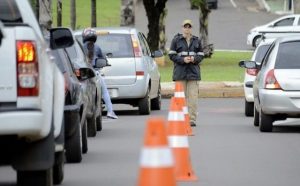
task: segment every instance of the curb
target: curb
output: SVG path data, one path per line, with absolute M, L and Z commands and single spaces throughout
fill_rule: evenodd
M 244 93 L 243 84 L 238 82 L 200 82 L 199 85 L 199 98 L 233 98 L 244 97 Z M 175 87 L 175 83 L 173 82 L 163 82 L 165 83 L 161 83 L 162 89 L 162 98 L 171 98 L 174 94 Z

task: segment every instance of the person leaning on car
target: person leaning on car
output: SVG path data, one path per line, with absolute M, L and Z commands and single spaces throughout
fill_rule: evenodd
M 184 88 L 185 95 L 187 99 L 188 109 L 190 117 L 190 126 L 196 126 L 197 111 L 197 107 L 199 91 L 199 80 L 201 80 L 200 71 L 200 67 L 199 65 L 203 58 L 204 54 L 202 49 L 201 42 L 198 37 L 192 35 L 192 20 L 184 20 L 182 24 L 182 34 L 176 34 L 173 39 L 171 45 L 169 53 L 169 58 L 173 61 L 174 65 L 173 74 L 173 81 L 177 82 L 177 81 L 181 82 Z

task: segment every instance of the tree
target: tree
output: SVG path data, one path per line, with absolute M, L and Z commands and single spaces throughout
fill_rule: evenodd
M 57 0 L 57 26 L 60 27 L 62 26 L 62 0 Z
M 70 21 L 71 27 L 74 31 L 76 27 L 76 0 L 70 0 L 70 18 L 71 20 Z
M 199 10 L 199 33 L 200 35 L 203 48 L 203 51 L 205 55 L 205 57 L 211 57 L 211 56 L 213 53 L 213 44 L 209 44 L 208 37 L 208 17 L 210 12 L 211 12 L 206 1 L 207 0 L 192 0 L 189 2 L 193 3 L 193 6 L 197 6 Z
M 96 0 L 91 0 L 91 27 L 96 27 L 97 25 L 97 21 L 96 16 L 97 18 L 96 13 L 97 15 L 96 10 Z
M 164 11 L 167 0 L 143 0 L 144 8 L 145 6 L 146 13 L 148 20 L 148 31 L 147 40 L 149 44 L 150 49 L 153 51 L 158 49 L 159 47 L 159 22 L 160 16 Z

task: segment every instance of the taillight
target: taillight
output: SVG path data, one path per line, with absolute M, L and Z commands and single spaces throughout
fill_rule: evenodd
M 39 94 L 38 79 L 38 67 L 35 43 L 32 41 L 18 41 L 16 42 L 17 50 L 17 68 L 18 90 L 18 96 L 38 96 Z
M 270 70 L 267 74 L 267 75 L 265 79 L 265 88 L 268 89 L 281 89 L 281 87 L 278 82 L 274 74 L 274 69 Z
M 134 35 L 132 33 L 131 37 L 133 46 L 134 57 L 141 57 L 142 55 L 138 42 L 138 41 Z
M 250 75 L 255 76 L 257 75 L 257 69 L 248 69 L 247 68 L 246 73 Z
M 136 76 L 144 76 L 144 71 L 136 71 Z

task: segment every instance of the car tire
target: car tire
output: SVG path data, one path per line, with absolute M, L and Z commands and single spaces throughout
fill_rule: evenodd
M 74 122 L 74 125 L 76 125 L 75 131 L 74 131 L 73 135 L 68 138 L 65 142 L 66 152 L 66 161 L 69 163 L 78 163 L 82 161 L 82 145 L 81 132 L 80 117 L 78 113 L 78 120 L 76 117 L 76 122 Z
M 157 96 L 157 97 L 151 100 L 151 109 L 154 110 L 161 110 L 161 86 L 159 85 Z
M 254 102 L 248 102 L 245 98 L 245 116 L 249 117 L 254 115 Z
M 87 131 L 87 122 L 86 120 L 82 128 L 82 153 L 85 154 L 88 152 L 88 146 Z
M 256 36 L 255 36 L 254 40 L 253 38 L 252 46 L 256 48 L 258 46 L 262 39 L 262 36 L 260 35 Z
M 138 101 L 140 102 L 138 103 L 139 111 L 140 115 L 149 115 L 151 110 L 151 102 L 149 94 L 149 91 L 150 93 L 149 89 L 148 89 L 145 97 Z
M 97 133 L 97 130 L 96 119 L 95 112 L 91 118 L 87 118 L 87 131 L 88 133 L 87 132 L 88 137 L 95 137 Z
M 102 110 L 102 104 L 103 104 L 101 100 L 100 103 L 100 110 L 99 114 L 96 118 L 96 123 L 97 131 L 102 131 L 102 112 L 103 108 Z
M 271 115 L 264 114 L 260 109 L 259 116 L 259 120 L 260 118 L 259 124 L 261 133 L 262 132 L 271 132 L 273 127 L 273 119 Z
M 254 123 L 253 121 L 254 126 L 257 126 L 255 127 L 259 126 L 259 113 L 255 107 L 255 105 L 253 109 L 254 109 Z
M 53 177 L 52 168 L 46 170 L 32 171 L 17 171 L 17 185 L 20 186 L 52 186 L 53 184 Z
M 213 6 L 213 9 L 218 9 L 218 3 L 216 1 Z
M 60 184 L 61 184 L 64 178 L 64 169 L 65 155 L 64 151 L 60 151 L 62 152 L 56 152 L 55 157 L 55 163 L 53 167 L 53 182 L 55 185 Z

